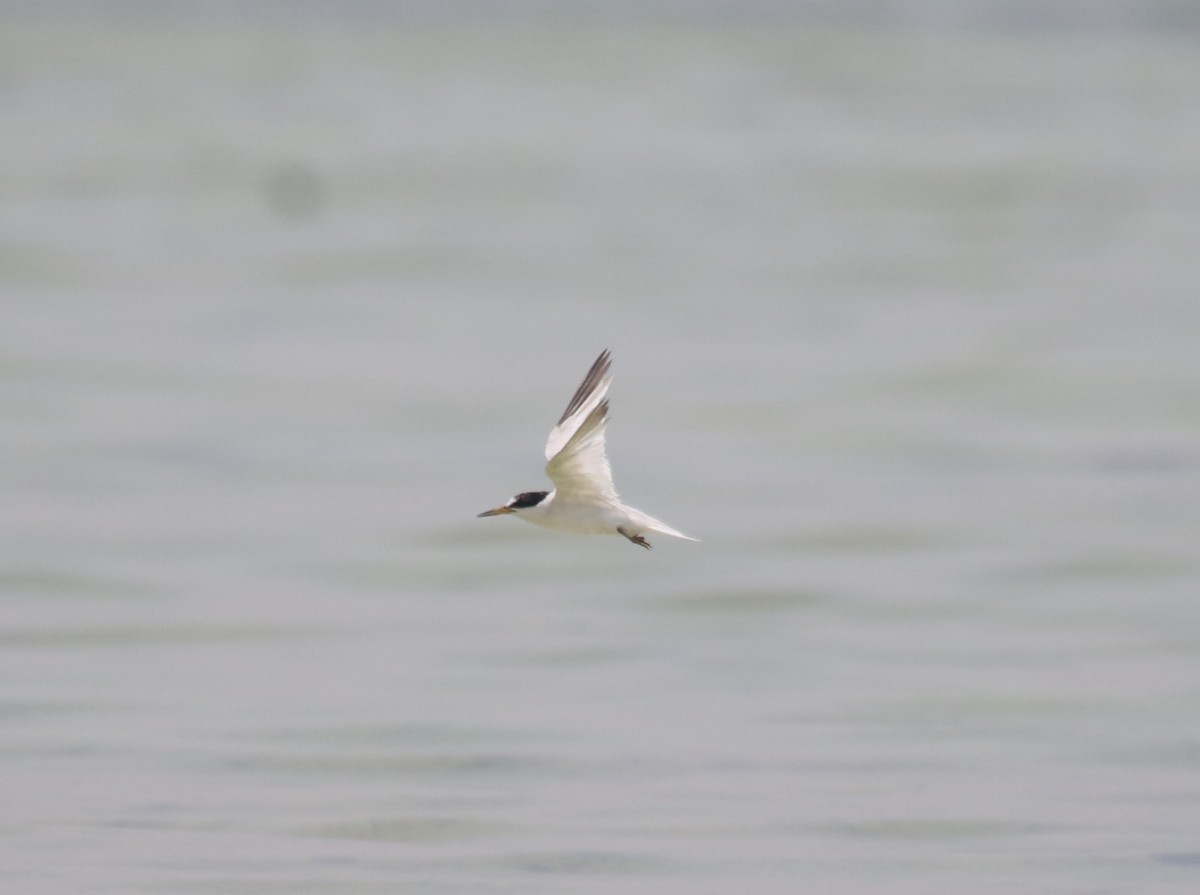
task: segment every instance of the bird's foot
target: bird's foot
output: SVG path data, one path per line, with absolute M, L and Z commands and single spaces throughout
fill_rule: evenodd
M 618 527 L 617 531 L 632 543 L 647 549 L 652 549 L 652 545 L 641 535 L 629 535 L 623 528 Z

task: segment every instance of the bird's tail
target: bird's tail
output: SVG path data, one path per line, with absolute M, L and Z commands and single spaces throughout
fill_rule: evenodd
M 648 531 L 680 539 L 697 542 L 701 540 L 685 534 L 654 518 L 639 512 L 639 522 L 641 527 Z

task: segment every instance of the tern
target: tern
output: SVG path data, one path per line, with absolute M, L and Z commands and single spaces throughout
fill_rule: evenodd
M 578 534 L 619 534 L 640 547 L 652 549 L 644 534 L 654 533 L 692 541 L 697 540 L 620 501 L 616 492 L 606 451 L 605 433 L 609 403 L 606 396 L 612 380 L 610 352 L 606 349 L 599 355 L 550 434 L 546 446 L 546 473 L 555 486 L 553 491 L 530 491 L 517 494 L 502 506 L 480 513 L 479 518 L 511 514 L 541 527 Z

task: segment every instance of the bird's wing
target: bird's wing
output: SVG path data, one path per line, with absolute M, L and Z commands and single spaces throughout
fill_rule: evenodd
M 609 351 L 605 349 L 593 364 L 548 438 L 545 454 L 548 461 L 552 460 L 580 429 L 582 423 L 604 398 L 611 382 L 611 357 Z
M 605 349 L 596 360 L 571 400 L 566 410 L 548 438 L 546 449 L 547 464 L 546 472 L 561 495 L 572 494 L 616 497 L 610 466 L 605 451 L 605 430 L 607 422 L 608 403 L 605 397 L 612 379 L 610 353 Z

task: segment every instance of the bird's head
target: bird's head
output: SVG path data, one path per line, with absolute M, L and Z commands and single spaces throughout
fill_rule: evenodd
M 480 513 L 478 517 L 486 517 L 518 513 L 522 510 L 537 506 L 545 500 L 549 493 L 545 491 L 536 491 L 519 493 L 506 502 L 503 506 Z

